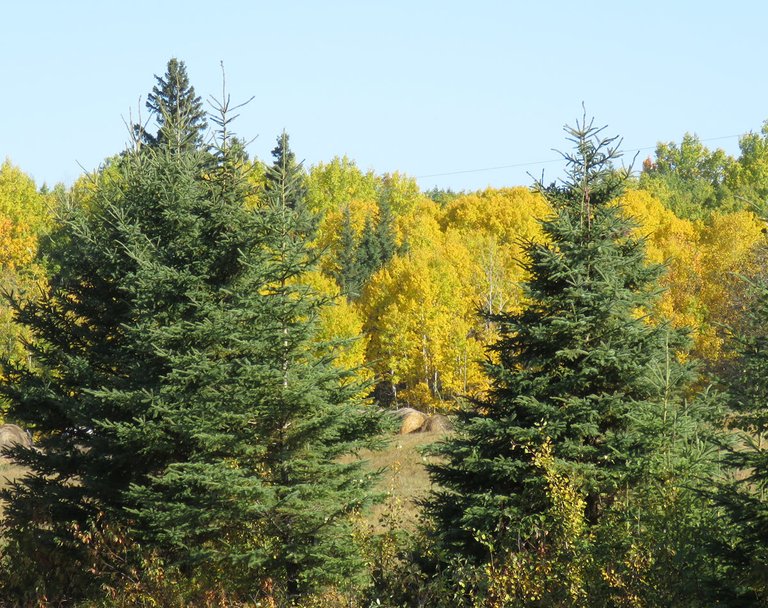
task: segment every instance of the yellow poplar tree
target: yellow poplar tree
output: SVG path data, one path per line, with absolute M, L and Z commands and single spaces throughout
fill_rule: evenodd
M 329 276 L 333 276 L 338 270 L 339 251 L 341 247 L 341 237 L 347 207 L 349 211 L 350 222 L 357 239 L 359 239 L 364 227 L 367 218 L 376 219 L 379 211 L 375 199 L 350 199 L 347 204 L 339 208 L 329 208 L 322 214 L 316 238 L 317 248 L 324 253 L 320 265 L 323 272 Z
M 541 240 L 542 236 L 539 220 L 550 214 L 551 210 L 544 197 L 524 187 L 500 189 L 488 189 L 482 192 L 461 196 L 448 204 L 441 222 L 444 230 L 450 227 L 461 233 L 472 256 L 474 292 L 484 311 L 493 314 L 503 311 L 519 311 L 523 304 L 520 283 L 526 279 L 525 272 L 519 262 L 522 256 L 521 246 L 524 241 Z
M 372 372 L 366 365 L 365 358 L 368 340 L 363 333 L 363 320 L 358 306 L 349 302 L 341 294 L 335 281 L 318 270 L 312 270 L 301 277 L 301 283 L 309 286 L 316 295 L 328 301 L 328 305 L 321 309 L 318 320 L 318 328 L 314 337 L 316 343 L 321 344 L 325 352 L 330 347 L 334 355 L 333 364 L 341 370 L 355 370 L 357 379 L 363 384 L 372 380 Z
M 735 317 L 744 314 L 740 308 L 744 303 L 741 297 L 745 285 L 741 278 L 752 276 L 762 269 L 758 255 L 759 245 L 765 243 L 764 223 L 749 211 L 739 211 L 731 213 L 713 213 L 706 225 L 701 228 L 700 239 L 702 251 L 702 282 L 701 299 L 707 311 L 707 327 L 703 330 L 700 348 L 702 355 L 716 362 L 721 357 L 724 340 L 722 327 L 733 322 Z
M 37 284 L 44 279 L 42 268 L 35 263 L 39 235 L 49 228 L 52 221 L 52 196 L 39 193 L 33 180 L 7 159 L 0 167 L 0 288 L 4 292 L 15 292 L 25 298 L 35 297 Z M 11 308 L 4 299 L 0 303 L 0 353 L 4 357 L 18 358 L 25 354 L 20 341 L 23 332 L 14 322 Z
M 663 293 L 659 303 L 663 314 L 679 327 L 690 327 L 694 343 L 694 354 L 710 362 L 717 362 L 722 355 L 723 338 L 720 329 L 737 311 L 741 286 L 738 275 L 753 275 L 758 269 L 757 246 L 764 239 L 762 222 L 751 212 L 739 211 L 728 213 L 712 212 L 705 221 L 693 221 L 679 218 L 648 191 L 634 190 L 626 193 L 620 201 L 626 212 L 638 223 L 635 234 L 646 238 L 649 263 L 666 263 L 667 273 L 662 279 Z
M 661 280 L 664 291 L 658 305 L 664 317 L 669 319 L 678 327 L 689 327 L 698 332 L 706 316 L 699 296 L 702 285 L 702 254 L 699 244 L 699 226 L 688 219 L 680 219 L 657 198 L 645 190 L 632 190 L 623 195 L 619 201 L 626 214 L 634 219 L 637 225 L 634 231 L 636 237 L 645 238 L 647 261 L 653 264 L 666 264 L 666 272 Z
M 376 201 L 376 176 L 370 171 L 363 173 L 349 157 L 344 156 L 335 158 L 327 163 L 321 163 L 311 168 L 308 175 L 307 184 L 307 205 L 310 210 L 316 213 L 338 210 L 353 200 L 370 201 Z
M 435 209 L 432 202 L 421 204 L 422 216 L 417 213 L 409 233 L 409 250 L 407 254 L 395 257 L 389 265 L 373 276 L 361 299 L 365 320 L 365 329 L 370 339 L 367 358 L 375 368 L 378 380 L 390 383 L 395 390 L 397 402 L 428 409 L 450 407 L 450 400 L 457 396 L 471 394 L 485 389 L 486 381 L 480 369 L 482 346 L 475 336 L 476 308 L 471 289 L 471 258 L 459 235 L 454 230 L 443 234 L 433 214 Z
M 384 174 L 378 181 L 378 188 L 380 195 L 389 205 L 394 215 L 399 216 L 406 215 L 412 212 L 416 206 L 422 199 L 426 198 L 421 192 L 415 179 L 407 176 L 398 172 L 388 174 Z

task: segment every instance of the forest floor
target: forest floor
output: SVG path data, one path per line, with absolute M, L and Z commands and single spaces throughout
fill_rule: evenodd
M 424 465 L 432 459 L 422 454 L 422 448 L 442 438 L 445 433 L 433 432 L 393 436 L 390 442 L 383 450 L 375 452 L 365 450 L 358 456 L 366 462 L 366 468 L 373 471 L 382 470 L 377 488 L 384 496 L 384 501 L 376 505 L 366 514 L 365 519 L 375 533 L 394 528 L 414 529 L 417 524 L 419 511 L 417 501 L 427 495 L 431 487 L 430 480 Z M 24 474 L 25 469 L 4 458 L 0 458 L 0 490 L 4 489 L 12 482 Z M 0 500 L 0 518 L 3 512 L 3 504 Z
M 365 461 L 368 469 L 373 471 L 382 470 L 377 489 L 385 494 L 384 501 L 374 506 L 365 518 L 372 527 L 374 532 L 380 532 L 394 528 L 413 530 L 418 524 L 420 510 L 417 503 L 428 494 L 431 484 L 425 465 L 435 459 L 423 454 L 424 448 L 442 438 L 446 434 L 439 432 L 426 432 L 394 436 L 385 449 L 376 452 L 364 451 L 360 454 L 360 458 Z
M 25 468 L 14 464 L 8 459 L 0 457 L 0 490 L 4 489 L 12 482 L 23 475 L 26 469 Z M 0 517 L 2 517 L 4 509 L 3 501 L 0 501 Z

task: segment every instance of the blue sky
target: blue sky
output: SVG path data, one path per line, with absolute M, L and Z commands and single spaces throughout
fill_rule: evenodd
M 768 53 L 768 4 L 761 2 L 626 2 L 394 0 L 241 1 L 58 1 L 16 2 L 4 7 L 0 39 L 0 158 L 7 157 L 40 183 L 72 182 L 82 171 L 97 168 L 104 158 L 121 150 L 128 139 L 124 121 L 136 114 L 171 55 L 185 61 L 193 85 L 203 98 L 220 94 L 222 61 L 233 103 L 255 96 L 237 121 L 236 132 L 247 139 L 256 138 L 248 150 L 264 160 L 282 128 L 290 134 L 296 155 L 310 165 L 346 154 L 362 168 L 380 173 L 398 171 L 419 178 L 420 186 L 473 190 L 489 186 L 528 185 L 544 168 L 547 181 L 561 175 L 562 162 L 532 164 L 559 158 L 553 149 L 567 149 L 562 127 L 581 117 L 581 105 L 613 134 L 622 135 L 626 150 L 642 149 L 639 160 L 650 154 L 657 141 L 679 141 L 685 132 L 695 132 L 711 146 L 738 153 L 738 134 L 760 129 L 768 114 L 768 86 L 764 66 Z

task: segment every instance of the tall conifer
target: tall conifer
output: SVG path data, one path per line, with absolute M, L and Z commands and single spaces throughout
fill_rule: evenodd
M 531 277 L 525 286 L 529 306 L 520 313 L 491 315 L 501 335 L 490 351 L 487 369 L 493 383 L 487 398 L 462 410 L 457 432 L 434 450 L 442 458 L 428 468 L 438 488 L 425 503 L 441 548 L 481 562 L 508 552 L 524 551 L 530 542 L 548 543 L 545 515 L 553 510 L 552 479 L 566 479 L 575 492 L 573 505 L 591 535 L 611 517 L 634 517 L 640 504 L 632 489 L 679 475 L 691 462 L 682 462 L 682 453 L 696 442 L 703 416 L 693 411 L 684 397 L 692 376 L 673 354 L 685 343 L 667 324 L 648 321 L 661 268 L 646 262 L 644 244 L 632 235 L 632 225 L 616 202 L 626 176 L 610 164 L 618 155 L 616 139 L 603 139 L 591 122 L 566 129 L 576 150 L 566 157 L 568 171 L 565 183 L 541 189 L 553 208 L 553 215 L 543 221 L 544 242 L 525 245 L 525 267 Z M 551 474 L 543 473 L 540 456 L 552 450 Z M 612 563 L 623 560 L 614 553 Z
M 337 269 L 333 275 L 341 291 L 350 301 L 359 296 L 362 285 L 362 275 L 363 271 L 360 265 L 357 240 L 354 228 L 352 225 L 350 209 L 348 205 L 344 208 L 340 237 L 340 246 L 337 258 Z
M 726 508 L 731 520 L 735 524 L 736 542 L 723 554 L 732 567 L 731 580 L 737 599 L 732 601 L 734 605 L 764 605 L 768 600 L 768 409 L 766 405 L 768 401 L 768 281 L 765 276 L 760 276 L 751 281 L 749 292 L 751 297 L 741 326 L 731 332 L 731 372 L 727 378 L 732 411 L 731 422 L 736 431 L 736 440 L 729 450 L 727 460 L 734 473 L 733 479 L 721 484 L 717 496 L 718 502 Z
M 381 244 L 378 237 L 374 218 L 370 217 L 366 218 L 360 237 L 357 250 L 357 264 L 360 274 L 360 283 L 362 287 L 375 272 L 381 267 L 383 262 Z
M 9 544 L 3 559 L 16 576 L 4 582 L 7 597 L 31 596 L 65 602 L 98 590 L 104 579 L 93 575 L 89 542 L 95 532 L 116 533 L 185 573 L 229 593 L 259 594 L 263 584 L 290 596 L 351 578 L 359 569 L 348 517 L 370 499 L 371 476 L 360 472 L 360 463 L 342 464 L 338 458 L 370 443 L 380 424 L 373 410 L 354 400 L 360 389 L 311 338 L 321 302 L 300 281 L 315 257 L 308 248 L 298 166 L 279 161 L 289 157 L 286 135 L 276 163 L 270 170 L 266 201 L 254 211 L 245 202 L 249 193 L 240 156 L 225 134 L 213 156 L 206 148 L 175 146 L 182 136 L 169 131 L 167 140 L 121 158 L 119 175 L 98 181 L 92 207 L 71 209 L 48 252 L 55 266 L 47 296 L 20 309 L 19 320 L 35 334 L 34 367 L 8 364 L 3 392 L 11 400 L 11 415 L 40 434 L 40 451 L 19 448 L 15 455 L 31 472 L 4 494 L 9 504 L 2 527 Z M 119 581 L 140 563 L 109 563 Z M 216 119 L 224 134 L 228 117 Z
M 194 87 L 190 84 L 185 64 L 174 57 L 167 62 L 166 73 L 162 76 L 155 75 L 156 83 L 147 98 L 146 107 L 159 128 L 155 135 L 146 132 L 142 126 L 135 127 L 142 135 L 145 143 L 151 145 L 167 145 L 175 149 L 191 149 L 202 145 L 207 126 L 206 114 L 201 98 L 196 95 Z
M 380 258 L 380 266 L 382 266 L 391 260 L 395 254 L 397 249 L 395 236 L 394 221 L 391 205 L 384 197 L 380 197 L 378 203 L 379 213 L 376 224 L 375 232 Z

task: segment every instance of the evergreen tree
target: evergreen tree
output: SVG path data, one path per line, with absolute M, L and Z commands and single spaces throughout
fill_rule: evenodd
M 362 271 L 358 254 L 357 238 L 351 220 L 350 207 L 346 206 L 344 212 L 340 238 L 340 248 L 337 257 L 338 268 L 333 275 L 341 291 L 350 301 L 359 296 L 362 285 Z
M 732 425 L 737 433 L 737 440 L 729 447 L 727 461 L 735 474 L 732 479 L 720 485 L 716 500 L 726 508 L 735 527 L 735 538 L 723 553 L 731 566 L 730 581 L 737 597 L 731 605 L 768 605 L 768 444 L 768 410 L 765 405 L 768 400 L 768 281 L 762 275 L 750 282 L 750 298 L 740 327 L 731 333 L 731 349 L 733 357 L 727 382 L 732 410 Z
M 344 212 L 340 242 L 340 247 L 337 257 L 338 268 L 335 273 L 335 278 L 342 293 L 351 301 L 359 297 L 363 288 L 373 273 L 382 266 L 382 258 L 380 245 L 375 226 L 371 217 L 367 217 L 361 235 L 357 238 L 351 222 L 349 207 L 347 207 Z
M 449 188 L 447 189 L 442 189 L 435 186 L 430 190 L 424 191 L 424 195 L 437 203 L 442 207 L 446 206 L 451 202 L 465 193 L 461 191 L 456 192 Z
M 549 519 L 562 503 L 557 494 L 569 495 L 571 514 L 586 527 L 583 539 L 603 539 L 606 545 L 635 542 L 626 534 L 640 504 L 639 488 L 672 478 L 691 463 L 681 456 L 695 442 L 703 421 L 689 406 L 684 393 L 691 378 L 673 355 L 684 340 L 663 323 L 650 323 L 646 315 L 653 307 L 655 283 L 662 269 L 645 263 L 643 242 L 632 237 L 630 224 L 615 201 L 622 188 L 624 174 L 613 169 L 610 162 L 618 156 L 615 139 L 602 139 L 591 122 L 567 131 L 576 147 L 574 155 L 566 155 L 568 178 L 564 184 L 542 188 L 555 213 L 543 222 L 544 243 L 527 242 L 525 267 L 531 278 L 525 287 L 529 305 L 522 313 L 490 315 L 501 335 L 491 349 L 487 370 L 493 382 L 488 397 L 460 411 L 457 433 L 434 449 L 440 459 L 428 469 L 438 487 L 425 502 L 440 547 L 450 555 L 460 555 L 480 563 L 551 543 L 566 521 L 553 522 Z M 566 563 L 594 564 L 600 556 L 572 553 L 580 538 L 565 538 Z M 603 566 L 626 558 L 615 547 L 604 547 Z M 562 593 L 572 582 L 555 571 L 554 578 Z M 544 589 L 549 584 L 542 578 L 533 581 L 534 588 Z M 551 453 L 552 463 L 542 468 L 542 455 Z
M 310 339 L 321 301 L 300 284 L 312 261 L 298 211 L 301 201 L 296 168 L 286 164 L 272 166 L 266 204 L 253 211 L 244 203 L 248 193 L 238 156 L 225 138 L 214 157 L 205 150 L 162 143 L 121 159 L 121 175 L 99 181 L 91 209 L 71 209 L 49 251 L 55 267 L 47 297 L 18 309 L 19 320 L 35 334 L 34 367 L 8 364 L 3 392 L 9 398 L 11 415 L 40 434 L 40 451 L 19 448 L 14 455 L 31 473 L 8 490 L 3 532 L 9 542 L 3 557 L 9 575 L 3 580 L 5 598 L 65 601 L 97 591 L 107 576 L 126 577 L 143 562 L 111 561 L 108 550 L 94 558 L 93 538 L 121 538 L 120 547 L 138 542 L 142 552 L 228 593 L 259 594 L 263 584 L 290 595 L 351 578 L 359 566 L 349 530 L 349 515 L 370 500 L 371 476 L 361 472 L 359 463 L 341 464 L 338 458 L 370 443 L 380 424 L 372 409 L 361 407 L 352 397 L 360 391 Z
M 394 217 L 392 211 L 391 206 L 387 200 L 382 197 L 378 201 L 379 213 L 375 230 L 375 240 L 377 241 L 380 263 L 380 267 L 389 262 L 395 254 L 397 249 L 395 237 L 394 222 Z
M 337 257 L 338 268 L 334 276 L 342 292 L 350 300 L 358 298 L 362 290 L 373 274 L 385 265 L 394 256 L 396 249 L 394 226 L 394 219 L 389 203 L 380 196 L 378 219 L 367 216 L 362 231 L 358 239 L 352 224 L 349 206 L 345 207 L 340 237 L 340 247 Z
M 268 197 L 272 197 L 274 201 L 280 199 L 287 208 L 295 210 L 300 206 L 305 206 L 305 199 L 307 191 L 306 175 L 303 170 L 302 164 L 297 162 L 294 152 L 290 149 L 289 136 L 284 130 L 277 139 L 277 144 L 271 152 L 273 159 L 273 164 L 267 172 L 265 182 L 265 191 Z M 281 190 L 285 188 L 291 190 Z
M 373 219 L 370 216 L 366 218 L 360 237 L 357 249 L 357 264 L 360 274 L 360 282 L 361 288 L 368 280 L 383 264 L 383 253 L 381 248 L 381 244 L 378 238 L 376 226 Z
M 310 241 L 315 237 L 318 223 L 317 218 L 310 211 L 305 201 L 307 193 L 307 177 L 301 162 L 297 162 L 294 152 L 290 148 L 288 135 L 284 130 L 277 140 L 277 145 L 271 152 L 273 159 L 273 164 L 266 169 L 264 188 L 264 198 L 267 204 L 275 207 L 275 201 L 280 201 L 278 207 L 282 209 L 282 213 L 289 214 L 293 221 L 291 225 L 293 231 L 299 231 L 303 241 Z
M 353 397 L 360 389 L 352 374 L 338 372 L 325 360 L 317 361 L 307 353 L 313 324 L 322 303 L 301 286 L 301 274 L 312 265 L 312 252 L 307 249 L 307 236 L 314 232 L 314 223 L 304 202 L 305 176 L 299 165 L 285 160 L 293 158 L 285 133 L 274 153 L 275 163 L 267 170 L 266 209 L 274 237 L 270 249 L 280 282 L 273 285 L 284 308 L 272 316 L 276 341 L 281 344 L 280 365 L 282 372 L 281 381 L 272 386 L 270 399 L 266 403 L 260 435 L 267 438 L 268 448 L 264 456 L 273 497 L 263 518 L 270 524 L 271 545 L 255 551 L 279 575 L 274 578 L 283 583 L 288 595 L 294 595 L 321 582 L 339 582 L 353 574 L 356 560 L 349 515 L 372 499 L 368 494 L 373 478 L 360 470 L 359 464 L 339 464 L 339 457 L 360 447 L 380 430 L 376 411 L 362 409 Z
M 207 126 L 206 115 L 201 98 L 196 96 L 194 87 L 190 85 L 184 62 L 172 57 L 168 62 L 165 74 L 160 76 L 155 75 L 156 83 L 147 98 L 146 107 L 158 125 L 158 131 L 154 136 L 147 132 L 140 125 L 135 128 L 148 145 L 168 145 L 175 149 L 192 149 L 202 145 Z

